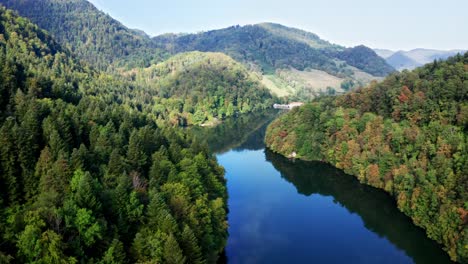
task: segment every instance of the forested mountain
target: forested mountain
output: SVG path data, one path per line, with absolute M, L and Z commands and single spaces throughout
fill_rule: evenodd
M 385 76 L 389 73 L 393 72 L 395 70 L 383 60 L 375 58 L 376 54 L 372 49 L 365 46 L 361 45 L 353 48 L 349 48 L 337 53 L 337 58 L 342 60 L 355 67 L 375 76 Z
M 130 68 L 137 67 L 146 67 L 167 57 L 164 52 L 157 48 L 153 41 L 146 35 L 138 31 L 129 29 L 108 15 L 100 11 L 86 0 L 0 0 L 0 3 L 11 9 L 18 11 L 21 16 L 26 17 L 41 28 L 46 30 L 63 46 L 68 48 L 79 58 L 102 70 L 118 67 Z
M 415 68 L 434 61 L 434 60 L 445 59 L 458 53 L 464 54 L 464 50 L 450 50 L 446 51 L 442 50 L 422 49 L 420 48 L 407 51 L 398 51 L 396 52 L 388 50 L 375 50 L 377 54 L 386 60 L 388 64 L 392 65 L 396 69 L 400 71 L 406 69 L 411 70 Z
M 138 85 L 157 92 L 158 98 L 153 98 L 154 114 L 167 112 L 169 116 L 162 114 L 163 119 L 168 119 L 171 123 L 183 125 L 200 124 L 206 121 L 210 121 L 214 118 L 221 119 L 235 115 L 270 108 L 275 102 L 269 92 L 260 82 L 259 77 L 251 73 L 242 65 L 226 55 L 219 53 L 190 52 L 176 55 L 168 60 L 148 68 L 133 69 L 126 74 L 129 80 Z
M 300 159 L 325 161 L 355 176 L 363 183 L 385 190 L 395 198 L 399 209 L 412 218 L 415 224 L 424 228 L 429 237 L 444 245 L 445 249 L 453 260 L 463 263 L 468 262 L 468 155 L 467 147 L 468 111 L 468 53 L 450 58 L 446 61 L 437 61 L 415 70 L 391 75 L 379 83 L 374 82 L 368 87 L 334 98 L 323 98 L 294 110 L 278 119 L 269 126 L 265 140 L 269 148 L 286 156 L 295 156 Z
M 367 83 L 391 72 L 393 68 L 371 50 L 363 47 L 349 48 L 335 45 L 321 39 L 315 34 L 277 24 L 267 23 L 209 31 L 204 33 L 180 35 L 169 34 L 156 37 L 152 39 L 141 31 L 129 29 L 106 14 L 96 9 L 92 4 L 85 0 L 0 0 L 1 4 L 18 11 L 20 15 L 27 17 L 51 34 L 63 46 L 67 47 L 80 59 L 99 69 L 120 73 L 133 68 L 144 68 L 167 59 L 169 55 L 190 51 L 222 52 L 243 63 L 249 70 L 263 75 L 261 82 L 278 96 L 287 96 L 307 100 L 323 93 L 334 91 L 342 92 Z
M 0 237 L 0 263 L 7 263 L 184 263 L 213 263 L 226 243 L 226 192 L 223 170 L 210 153 L 180 130 L 156 124 L 154 116 L 147 111 L 151 108 L 140 90 L 114 77 L 91 70 L 83 66 L 42 30 L 27 20 L 0 6 Z
M 293 86 L 292 90 L 297 93 L 301 89 L 313 89 L 317 91 L 324 90 L 329 86 L 336 89 L 341 89 L 340 84 L 350 80 L 357 84 L 367 82 L 375 76 L 361 76 L 366 75 L 385 76 L 393 71 L 392 67 L 370 49 L 361 46 L 349 49 L 324 41 L 314 34 L 300 30 L 270 23 L 264 23 L 255 25 L 237 26 L 195 34 L 184 34 L 178 35 L 168 34 L 155 37 L 154 41 L 165 46 L 167 50 L 173 54 L 188 51 L 209 51 L 226 53 L 235 59 L 249 65 L 250 69 L 259 72 L 273 80 L 264 84 L 279 84 L 280 88 L 286 86 Z M 311 78 L 315 78 L 318 76 L 307 76 L 310 70 L 319 70 L 321 74 L 319 78 L 330 75 L 340 78 L 338 84 L 326 82 L 324 84 L 307 82 Z M 303 72 L 300 76 L 289 70 L 291 69 Z M 294 85 L 294 83 L 302 83 L 303 85 Z M 291 95 L 291 92 L 286 92 L 285 95 Z M 277 94 L 281 94 L 280 90 Z
M 345 56 L 353 51 L 352 49 L 340 56 L 346 49 L 337 45 L 333 45 L 314 34 L 296 29 L 270 23 L 250 25 L 241 27 L 237 26 L 195 34 L 175 35 L 164 35 L 153 38 L 157 42 L 165 43 L 167 49 L 173 53 L 195 50 L 224 52 L 237 60 L 256 64 L 265 72 L 271 72 L 278 68 L 291 67 L 300 70 L 310 68 L 322 70 L 331 74 L 345 76 L 349 74 L 346 63 L 364 71 L 370 70 L 378 76 L 384 76 L 394 70 L 370 49 L 366 54 L 361 53 L 360 59 L 370 61 L 366 63 L 356 63 L 357 58 L 351 55 Z M 366 69 L 374 61 L 378 61 L 380 68 Z M 340 63 L 336 60 L 341 56 L 344 63 Z

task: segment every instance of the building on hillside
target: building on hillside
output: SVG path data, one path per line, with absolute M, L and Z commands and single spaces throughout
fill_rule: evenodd
M 304 104 L 301 102 L 291 102 L 293 103 L 285 104 L 275 104 L 273 105 L 274 109 L 281 109 L 290 110 L 296 107 L 302 106 Z

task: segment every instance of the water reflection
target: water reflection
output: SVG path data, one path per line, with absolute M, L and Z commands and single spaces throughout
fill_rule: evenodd
M 199 141 L 207 143 L 210 148 L 214 153 L 221 154 L 233 150 L 257 150 L 265 148 L 263 141 L 266 128 L 270 122 L 278 116 L 281 112 L 276 110 L 272 111 L 267 111 L 259 112 L 247 115 L 242 115 L 236 118 L 230 118 L 225 120 L 217 126 L 213 127 L 194 127 L 189 130 L 195 137 Z
M 410 219 L 398 211 L 392 198 L 382 191 L 361 184 L 353 177 L 323 163 L 313 162 L 292 161 L 264 149 L 263 139 L 266 127 L 278 113 L 269 112 L 228 120 L 214 128 L 197 128 L 193 132 L 196 136 L 205 140 L 213 151 L 218 153 L 218 160 L 226 169 L 229 197 L 229 237 L 224 261 L 231 263 L 450 263 L 448 256 L 437 244 L 426 237 L 423 230 L 413 225 Z
M 318 162 L 291 161 L 270 151 L 265 150 L 266 158 L 281 174 L 284 179 L 294 184 L 300 194 L 308 196 L 315 194 L 326 196 L 332 196 L 335 202 L 346 208 L 351 213 L 358 214 L 362 219 L 367 229 L 387 239 L 393 244 L 406 253 L 416 263 L 450 263 L 447 254 L 443 252 L 437 243 L 427 238 L 425 232 L 412 224 L 411 219 L 406 216 L 398 210 L 394 201 L 389 195 L 382 191 L 359 183 L 353 176 L 347 175 L 341 171 L 329 165 Z

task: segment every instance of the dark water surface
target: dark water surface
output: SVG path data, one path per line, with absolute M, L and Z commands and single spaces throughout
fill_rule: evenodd
M 217 154 L 219 163 L 225 167 L 229 197 L 229 237 L 226 249 L 227 263 L 399 263 L 450 263 L 448 256 L 438 244 L 427 238 L 423 230 L 413 225 L 410 219 L 398 211 L 392 198 L 384 192 L 361 184 L 354 178 L 326 164 L 315 162 L 292 161 L 265 150 L 263 142 L 265 128 L 275 115 L 272 114 L 259 114 L 227 121 L 218 127 L 206 130 L 200 134 Z

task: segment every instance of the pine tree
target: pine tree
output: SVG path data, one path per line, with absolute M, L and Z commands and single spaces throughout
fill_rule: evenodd
M 183 230 L 181 234 L 181 248 L 182 248 L 185 255 L 186 256 L 189 263 L 197 264 L 201 264 L 204 263 L 202 256 L 201 249 L 198 245 L 198 242 L 193 232 L 190 228 L 190 227 L 186 225 Z
M 20 174 L 19 169 L 17 158 L 17 150 L 15 134 L 16 129 L 16 125 L 13 118 L 8 118 L 0 129 L 0 178 L 1 182 L 0 186 L 2 194 L 6 203 L 11 203 L 18 202 L 20 197 L 20 187 L 21 179 L 18 178 Z
M 96 214 L 101 211 L 101 203 L 97 197 L 97 187 L 98 183 L 93 180 L 89 172 L 84 172 L 80 170 L 76 170 L 72 179 L 71 184 L 71 189 L 73 193 L 73 199 L 77 206 L 81 208 L 87 208 L 92 210 Z
M 167 239 L 164 245 L 164 257 L 165 263 L 170 264 L 184 264 L 186 261 L 186 257 L 184 256 L 182 251 L 174 236 L 170 234 Z
M 137 130 L 134 130 L 131 134 L 129 141 L 129 144 L 127 154 L 127 160 L 129 164 L 131 169 L 136 171 L 141 172 L 147 161 L 147 157 L 143 150 L 144 145 L 143 147 L 142 141 Z
M 101 261 L 100 260 L 100 264 L 120 264 L 127 263 L 126 259 L 126 255 L 124 249 L 123 243 L 118 240 L 119 239 L 114 239 L 105 253 Z

